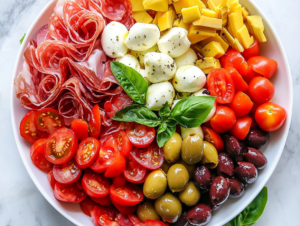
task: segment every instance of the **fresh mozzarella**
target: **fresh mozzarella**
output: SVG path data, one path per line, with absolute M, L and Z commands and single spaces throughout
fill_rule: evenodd
M 128 35 L 125 40 L 124 42 L 127 47 L 132 50 L 139 51 L 144 51 L 156 45 L 160 37 L 160 33 L 158 28 L 157 25 L 151 24 L 137 23 L 133 25 L 129 31 Z
M 158 42 L 158 47 L 160 51 L 160 52 L 165 53 L 169 55 L 174 58 L 178 57 L 182 55 L 190 48 L 191 44 L 187 36 L 188 35 L 188 31 L 183 28 L 177 27 L 175 27 L 170 29 Z
M 131 54 L 135 56 L 139 61 L 142 68 L 145 68 L 144 63 L 144 58 L 145 54 L 152 52 L 157 52 L 157 53 L 159 52 L 158 47 L 156 44 L 155 46 L 154 46 L 147 50 L 143 51 L 131 51 Z
M 171 106 L 175 95 L 175 91 L 171 83 L 169 82 L 161 82 L 163 83 L 153 84 L 149 86 L 146 98 L 146 107 L 154 111 L 158 111 L 159 110 L 164 106 L 167 101 L 170 107 Z
M 117 58 L 117 62 L 118 61 L 121 63 L 134 69 L 138 72 L 140 71 L 140 65 L 138 60 L 137 59 L 137 58 L 130 54 L 126 54 L 126 55 L 120 58 Z
M 195 92 L 203 88 L 206 82 L 206 77 L 202 70 L 195 66 L 190 65 L 188 66 L 183 66 L 179 68 L 178 69 L 175 76 L 173 80 L 173 85 L 175 89 L 179 92 Z
M 198 127 L 192 128 L 187 128 L 181 127 L 181 136 L 183 140 L 187 135 L 193 134 L 197 134 L 201 136 L 203 139 L 204 137 L 204 136 L 202 128 L 199 125 Z
M 152 85 L 151 84 L 147 77 L 147 74 L 144 69 L 140 69 L 140 72 L 139 72 L 143 77 L 148 84 L 148 85 Z
M 194 50 L 190 48 L 189 50 L 182 55 L 176 58 L 175 57 L 175 61 L 176 63 L 178 68 L 182 66 L 193 65 L 195 65 L 197 60 L 198 60 L 198 58 Z
M 182 100 L 180 99 L 176 100 L 174 100 L 171 108 L 173 109 L 178 102 Z
M 112 21 L 114 22 L 109 23 L 104 29 L 102 33 L 101 40 L 102 45 L 103 49 L 106 54 L 107 55 L 112 58 L 122 57 L 127 53 L 128 49 L 124 44 L 123 42 L 128 33 L 128 31 L 126 27 L 122 24 L 118 22 Z
M 148 78 L 151 83 L 157 83 L 165 81 L 167 81 L 173 78 L 176 72 L 177 68 L 176 64 L 173 58 L 172 59 L 169 55 L 162 53 L 157 53 L 154 52 L 150 53 L 146 53 L 144 59 L 145 69 Z

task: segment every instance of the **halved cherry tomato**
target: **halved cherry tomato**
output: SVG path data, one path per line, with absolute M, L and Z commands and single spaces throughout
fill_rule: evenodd
M 53 170 L 53 174 L 56 181 L 63 184 L 69 184 L 73 183 L 79 179 L 82 173 L 82 171 L 78 166 L 75 160 L 73 159 L 68 162 L 64 164 L 56 165 L 54 166 Z
M 65 202 L 69 202 L 78 203 L 84 200 L 87 196 L 87 195 L 82 188 L 80 181 L 76 181 L 75 183 L 71 184 L 62 184 L 58 182 L 56 182 L 54 190 L 54 195 L 57 200 Z
M 73 120 L 71 124 L 71 128 L 74 132 L 76 135 L 78 139 L 79 140 L 83 140 L 87 138 L 88 136 L 88 125 L 86 121 L 81 119 L 77 119 Z
M 45 154 L 45 149 L 47 141 L 48 140 L 44 138 L 44 139 L 37 140 L 31 147 L 30 150 L 30 155 L 31 159 L 35 166 L 41 170 L 42 171 L 47 172 L 47 173 L 51 171 L 53 167 L 53 164 L 46 159 Z
M 101 122 L 100 109 L 98 105 L 97 104 L 93 107 L 92 112 L 91 120 L 88 122 L 89 130 L 89 136 L 97 139 L 99 137 L 101 130 Z
M 82 185 L 84 190 L 90 197 L 97 198 L 101 198 L 109 194 L 110 181 L 101 174 L 98 174 L 91 171 L 89 171 L 85 173 L 82 179 Z
M 80 201 L 80 207 L 83 213 L 88 216 L 91 217 L 91 212 L 94 211 L 94 207 L 97 205 L 91 198 L 87 196 L 81 203 Z
M 234 136 L 238 139 L 240 140 L 244 140 L 249 132 L 249 131 L 251 127 L 252 122 L 252 118 L 249 116 L 243 116 L 245 117 L 237 118 L 236 122 L 232 128 L 231 127 L 230 134 Z
M 241 117 L 249 113 L 251 110 L 253 106 L 253 102 L 251 101 L 250 97 L 245 94 L 246 93 L 241 92 L 237 92 L 234 97 L 232 102 L 228 105 L 234 112 L 236 116 L 237 117 Z
M 95 198 L 91 197 L 92 200 L 97 203 L 101 205 L 102 206 L 111 206 L 112 204 L 111 199 L 110 201 L 110 197 L 111 196 L 107 195 L 101 198 Z
M 235 92 L 242 91 L 246 91 L 248 89 L 248 85 L 244 80 L 242 76 L 237 72 L 237 70 L 231 67 L 227 67 L 226 70 L 228 70 L 229 73 L 233 81 L 235 89 Z
M 138 148 L 133 148 L 129 155 L 134 158 L 137 162 L 146 168 L 152 170 L 158 169 L 163 164 L 164 160 L 164 156 L 163 149 L 158 147 L 157 143 L 155 142 L 153 142 L 149 147 L 140 149 Z
M 258 124 L 260 128 L 266 131 L 271 132 L 278 130 L 283 124 L 285 122 L 286 116 L 286 110 L 282 107 L 276 104 L 272 103 L 267 103 L 260 105 L 257 109 L 255 115 L 255 119 Z
M 112 177 L 112 182 L 116 187 L 120 187 L 124 185 L 125 185 L 126 181 L 124 176 L 125 175 L 121 174 L 117 176 L 113 178 Z
M 134 226 L 140 223 L 142 223 L 142 222 L 136 215 L 132 214 L 128 214 L 128 217 L 130 221 Z
M 35 111 L 30 111 L 24 116 L 20 124 L 20 135 L 27 141 L 33 143 L 39 139 L 40 139 L 40 137 L 37 131 L 37 129 L 35 125 Z
M 274 75 L 277 70 L 278 64 L 275 60 L 270 59 L 266 57 L 261 56 L 257 56 L 249 59 L 247 62 L 249 66 L 249 73 L 255 75 L 261 75 L 268 79 L 270 79 Z
M 146 226 L 168 226 L 170 225 L 161 221 L 153 220 L 149 219 L 145 221 L 144 224 Z
M 53 190 L 55 188 L 55 184 L 56 182 L 53 174 L 53 170 L 52 170 L 47 174 L 47 178 L 50 185 Z
M 125 226 L 134 226 L 130 221 L 128 216 L 127 214 L 119 213 L 117 217 L 118 221 L 120 224 L 120 225 Z
M 220 135 L 214 131 L 214 130 L 204 126 L 201 126 L 202 129 L 204 133 L 204 136 L 205 140 L 209 142 L 214 145 L 218 152 L 219 150 L 219 152 L 223 151 L 224 147 L 224 144 L 222 139 Z
M 117 147 L 120 152 L 123 156 L 127 156 L 132 149 L 132 144 L 129 139 L 126 133 L 122 130 L 119 131 L 112 134 L 110 135 L 114 137 L 117 143 Z
M 244 50 L 245 51 L 241 53 L 243 57 L 247 60 L 251 58 L 251 57 L 260 56 L 260 46 L 258 41 L 256 40 L 254 40 L 254 42 L 249 48 Z
M 106 207 L 96 206 L 95 205 L 94 210 L 92 213 L 92 221 L 94 225 L 95 226 L 122 226 L 116 221 L 117 219 L 117 211 L 112 208 Z
M 112 163 L 113 164 L 109 165 L 104 174 L 105 177 L 115 177 L 121 174 L 125 171 L 126 165 L 126 161 L 124 156 L 119 153 L 115 159 Z
M 248 91 L 252 100 L 259 103 L 265 103 L 269 101 L 273 98 L 275 91 L 275 89 L 272 83 L 267 79 L 263 77 L 254 77 L 249 84 L 249 88 Z
M 143 191 L 137 186 L 133 184 L 128 183 L 121 187 L 116 187 L 113 185 L 111 185 L 110 190 L 110 197 L 113 203 L 116 203 L 120 205 L 127 206 L 133 206 L 139 204 L 143 199 Z
M 235 68 L 239 73 L 241 75 L 244 77 L 245 76 L 248 74 L 248 65 L 245 59 L 244 58 L 239 52 L 235 50 L 230 48 L 220 59 L 220 60 L 222 67 L 222 68 L 231 67 Z
M 105 102 L 104 109 L 107 115 L 111 118 L 115 115 L 116 112 L 123 109 L 128 106 L 133 104 L 134 101 L 125 93 L 122 92 L 122 93 L 112 96 L 111 99 Z
M 140 148 L 143 148 L 148 146 L 151 144 L 155 137 L 155 130 L 154 128 L 143 125 L 136 123 L 130 123 L 126 130 L 127 135 L 133 146 Z
M 101 147 L 99 140 L 98 140 L 94 138 L 90 137 L 81 141 L 81 143 L 80 143 L 76 154 L 75 159 L 80 168 L 84 169 L 89 167 L 92 165 L 99 155 L 100 149 L 100 145 Z
M 54 109 L 50 108 L 46 108 L 36 112 L 35 117 L 35 124 L 38 131 L 38 133 L 41 137 L 45 137 L 46 138 L 55 131 L 56 131 L 61 128 L 63 128 L 65 127 L 64 118 L 61 116 L 60 116 L 58 111 Z
M 138 163 L 130 154 L 126 160 L 127 160 L 126 168 L 124 172 L 124 177 L 125 175 L 126 180 L 132 183 L 136 183 L 141 181 L 144 177 L 146 175 L 147 169 L 143 166 Z
M 232 128 L 236 121 L 236 117 L 234 111 L 228 107 L 220 105 L 218 105 L 217 108 L 215 116 L 210 120 L 211 125 L 214 131 L 215 131 L 218 133 L 223 133 L 228 131 Z
M 76 136 L 72 130 L 66 128 L 62 128 L 54 132 L 48 137 L 45 150 L 46 159 L 55 164 L 61 164 L 66 163 L 72 159 L 75 155 L 78 148 L 78 141 Z
M 113 205 L 121 212 L 119 213 L 129 214 L 133 214 L 137 209 L 137 205 L 131 206 L 123 206 L 116 203 L 113 203 Z
M 232 100 L 235 90 L 234 86 L 233 81 L 228 71 L 224 69 L 216 69 L 212 71 L 208 75 L 207 79 L 208 89 L 209 91 L 211 96 L 216 96 L 216 102 L 222 104 L 230 103 Z

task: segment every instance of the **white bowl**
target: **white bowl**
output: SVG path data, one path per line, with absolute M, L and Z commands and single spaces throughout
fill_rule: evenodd
M 266 168 L 259 172 L 258 180 L 252 185 L 247 188 L 244 196 L 238 199 L 230 199 L 217 211 L 213 213 L 212 221 L 207 226 L 220 226 L 224 225 L 241 212 L 256 196 L 267 182 L 275 169 L 282 153 L 288 134 L 291 121 L 293 100 L 292 89 L 292 78 L 287 58 L 282 45 L 276 32 L 270 23 L 264 15 L 253 2 L 246 0 L 240 0 L 240 3 L 246 7 L 251 14 L 257 14 L 262 16 L 265 24 L 265 32 L 268 42 L 261 45 L 262 51 L 262 55 L 273 59 L 278 62 L 278 70 L 272 81 L 275 87 L 276 92 L 273 101 L 286 109 L 287 113 L 287 120 L 280 130 L 271 134 L 269 143 L 264 152 L 268 160 L 268 164 Z M 28 110 L 21 107 L 19 101 L 15 96 L 15 90 L 13 80 L 18 74 L 22 67 L 23 59 L 23 53 L 30 39 L 36 36 L 39 29 L 48 22 L 49 17 L 53 12 L 56 0 L 51 0 L 45 7 L 38 16 L 30 28 L 20 49 L 15 66 L 14 73 L 12 80 L 11 106 L 12 114 L 12 122 L 14 134 L 18 149 L 24 164 L 31 178 L 39 190 L 52 206 L 70 221 L 79 226 L 92 226 L 91 219 L 82 213 L 78 204 L 60 202 L 55 199 L 51 188 L 47 180 L 46 174 L 39 170 L 32 164 L 29 153 L 30 144 L 23 139 L 19 133 L 19 125 L 22 118 Z

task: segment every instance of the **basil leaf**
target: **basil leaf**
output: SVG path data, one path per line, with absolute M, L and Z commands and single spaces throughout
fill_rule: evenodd
M 257 197 L 252 201 L 250 205 L 243 210 L 239 215 L 232 220 L 230 221 L 230 225 L 233 226 L 250 226 L 254 224 L 261 216 L 262 215 L 268 200 L 268 192 L 267 187 L 264 187 Z
M 25 32 L 23 36 L 20 40 L 20 44 L 22 44 L 25 38 L 26 34 Z
M 176 120 L 172 119 L 167 119 L 169 120 L 163 121 L 170 127 L 174 127 L 178 124 Z
M 208 96 L 192 96 L 194 97 L 190 97 L 183 99 L 177 103 L 171 112 L 170 117 L 171 118 L 176 120 L 182 127 L 189 128 L 193 128 L 201 125 L 203 122 L 207 117 L 212 109 L 213 108 L 216 97 Z
M 148 88 L 148 84 L 142 76 L 136 70 L 121 63 L 116 61 L 113 61 L 109 64 L 111 65 L 111 69 L 114 75 L 126 93 L 136 102 L 140 104 L 145 104 L 146 100 L 146 96 Z
M 164 120 L 167 119 L 169 116 L 171 111 L 170 110 L 170 105 L 169 107 L 168 102 L 166 102 L 164 106 L 159 111 L 159 115 L 163 121 Z
M 161 124 L 161 122 L 158 118 L 156 114 L 149 109 L 141 105 L 137 104 L 133 104 L 117 112 L 116 113 L 112 119 L 118 121 L 131 122 L 135 122 L 151 127 L 155 127 Z
M 162 123 L 159 128 L 157 132 L 157 134 L 161 134 L 162 133 L 167 129 L 168 125 L 166 123 Z
M 159 134 L 157 134 L 157 142 L 159 147 L 163 147 L 166 142 L 172 137 L 176 130 L 176 127 L 167 127 L 165 131 Z

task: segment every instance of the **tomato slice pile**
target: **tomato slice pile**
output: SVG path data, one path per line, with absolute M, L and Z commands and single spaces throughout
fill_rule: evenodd
M 52 170 L 53 166 L 53 164 L 46 159 L 45 154 L 45 149 L 47 141 L 47 139 L 39 139 L 41 140 L 37 140 L 31 147 L 30 150 L 30 154 L 32 161 L 35 165 L 36 167 L 45 172 L 49 172 Z
M 148 146 L 152 143 L 155 138 L 155 130 L 154 128 L 139 124 L 135 123 L 131 123 L 126 130 L 127 135 L 133 146 L 140 148 L 143 148 Z
M 70 184 L 62 184 L 58 182 L 55 183 L 54 192 L 54 194 L 55 198 L 61 201 L 65 202 L 69 202 L 78 203 L 84 200 L 87 196 L 87 195 L 82 188 L 82 186 L 80 182 L 78 180 L 77 182 Z
M 147 170 L 144 166 L 140 165 L 130 154 L 127 159 L 126 168 L 124 172 L 124 176 L 126 179 L 128 181 L 132 183 L 142 183 L 144 178 L 145 178 L 147 171 Z
M 69 184 L 73 183 L 79 179 L 82 173 L 82 171 L 78 166 L 74 159 L 73 159 L 68 162 L 63 164 L 53 166 L 53 174 L 56 181 L 63 184 Z
M 35 125 L 35 111 L 30 111 L 24 116 L 20 124 L 20 133 L 23 138 L 27 141 L 33 143 L 39 139 L 40 139 L 40 137 L 37 131 L 37 129 Z
M 101 147 L 99 140 L 96 139 L 92 137 L 90 137 L 81 141 L 81 143 L 80 143 L 75 157 L 76 161 L 80 168 L 84 169 L 89 167 L 92 165 L 99 155 L 100 149 L 100 145 Z
M 94 172 L 86 172 L 83 177 L 82 180 L 82 184 L 83 188 L 87 194 L 91 197 L 96 198 L 101 198 L 108 195 L 109 193 L 110 181 L 106 178 L 105 178 L 103 174 L 98 174 Z
M 144 194 L 143 196 L 143 192 L 137 185 L 131 184 L 125 184 L 124 186 L 120 187 L 116 187 L 113 185 L 111 185 L 110 190 L 110 197 L 113 203 L 116 203 L 120 205 L 127 206 L 133 206 L 138 204 L 143 200 Z

